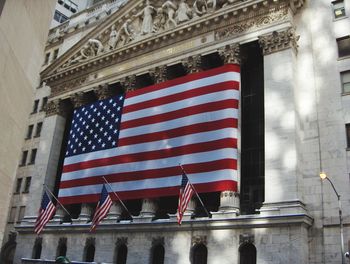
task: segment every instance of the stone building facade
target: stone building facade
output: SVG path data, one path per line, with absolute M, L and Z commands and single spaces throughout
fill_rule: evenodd
M 350 59 L 350 1 L 304 0 L 233 0 L 171 1 L 104 1 L 95 5 L 95 16 L 79 17 L 79 13 L 70 20 L 81 21 L 73 27 L 68 23 L 56 29 L 50 37 L 47 50 L 57 47 L 63 47 L 59 57 L 42 71 L 41 79 L 51 89 L 38 148 L 30 194 L 27 201 L 23 221 L 15 226 L 17 247 L 13 263 L 41 263 L 63 254 L 78 262 L 117 263 L 228 263 L 342 263 L 338 201 L 331 185 L 319 179 L 320 172 L 326 172 L 341 196 L 343 228 L 343 249 L 347 250 L 350 228 L 350 186 L 348 149 L 350 145 L 349 85 Z M 210 217 L 203 215 L 196 200 L 191 201 L 182 226 L 176 223 L 174 199 L 147 199 L 126 202 L 133 216 L 131 221 L 116 203 L 95 233 L 89 233 L 90 219 L 94 206 L 90 204 L 71 205 L 67 208 L 72 217 L 68 217 L 61 207 L 40 236 L 34 235 L 33 228 L 43 192 L 43 182 L 52 192 L 57 193 L 72 112 L 76 107 L 123 92 L 137 89 L 195 72 L 216 68 L 229 63 L 239 64 L 241 68 L 241 100 L 239 126 L 239 191 L 202 194 L 203 200 L 212 213 Z

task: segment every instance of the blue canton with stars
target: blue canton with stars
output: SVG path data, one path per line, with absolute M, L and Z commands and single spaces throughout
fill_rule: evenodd
M 67 146 L 66 157 L 100 150 L 116 147 L 118 142 L 120 122 L 124 100 L 124 95 L 120 95 L 115 97 L 98 101 L 94 103 L 80 107 L 74 110 L 73 118 Z

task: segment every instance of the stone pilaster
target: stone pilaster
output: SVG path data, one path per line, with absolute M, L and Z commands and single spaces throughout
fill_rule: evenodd
M 224 63 L 225 64 L 240 64 L 240 49 L 239 44 L 235 43 L 236 44 L 225 45 L 227 46 L 218 49 L 218 51 L 219 55 Z
M 191 73 L 200 72 L 201 70 L 201 55 L 193 55 L 195 56 L 191 56 L 186 59 L 181 61 L 182 64 L 186 70 L 188 74 Z
M 49 101 L 47 105 L 45 111 L 46 109 L 46 116 L 60 115 L 61 116 L 66 117 L 67 111 L 66 107 L 62 104 L 64 103 L 59 99 L 54 100 L 50 101 Z
M 120 82 L 120 83 L 125 90 L 126 92 L 131 91 L 135 89 L 136 81 L 136 75 L 131 75 L 121 79 Z
M 100 85 L 94 88 L 94 92 L 98 99 L 99 100 L 103 100 L 113 96 L 113 95 L 110 89 L 108 84 L 102 84 L 104 85 Z
M 260 210 L 261 215 L 271 215 L 298 214 L 306 212 L 305 206 L 302 202 L 301 184 L 302 176 L 298 166 L 297 158 L 298 154 L 297 144 L 298 140 L 297 123 L 298 113 L 296 112 L 295 97 L 296 84 L 294 78 L 295 60 L 298 37 L 295 34 L 293 28 L 287 28 L 286 30 L 259 37 L 259 42 L 263 50 L 264 58 L 264 91 L 265 111 L 264 115 L 265 123 L 265 200 L 263 206 Z
M 164 65 L 163 65 L 150 70 L 149 73 L 151 77 L 155 83 L 159 83 L 163 82 L 167 80 L 167 67 Z

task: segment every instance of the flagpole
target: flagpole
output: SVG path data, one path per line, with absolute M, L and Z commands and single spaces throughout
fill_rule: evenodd
M 132 220 L 133 218 L 131 214 L 123 202 L 120 198 L 114 191 L 112 187 L 109 182 L 108 182 L 104 176 L 102 176 L 102 177 L 107 184 L 110 188 L 113 193 L 119 201 L 123 207 L 127 212 L 131 218 Z
M 185 171 L 180 162 L 179 165 L 181 167 L 182 171 L 186 176 L 190 185 L 191 185 L 191 187 L 194 191 L 203 208 L 208 217 L 210 217 L 210 215 L 205 206 L 196 190 L 189 179 L 186 172 Z
M 68 211 L 62 204 L 49 189 L 44 183 L 43 185 L 45 188 L 51 195 L 59 204 L 66 213 L 72 218 L 71 214 L 68 212 Z

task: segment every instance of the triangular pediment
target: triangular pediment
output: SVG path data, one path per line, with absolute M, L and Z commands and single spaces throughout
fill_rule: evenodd
M 268 13 L 270 9 L 274 12 L 297 5 L 302 6 L 304 0 L 247 0 L 243 1 L 239 0 L 152 0 L 148 1 L 130 0 L 113 13 L 49 66 L 41 74 L 42 79 L 51 80 L 75 73 L 83 69 L 90 68 L 96 65 L 115 63 L 121 58 L 129 58 L 155 49 L 163 43 L 170 43 L 174 40 L 179 41 L 185 36 L 190 37 L 196 30 L 198 35 L 202 34 L 215 27 L 224 29 L 231 24 L 240 23 L 232 32 L 222 34 L 236 34 L 255 24 L 251 22 L 247 23 L 241 22 L 261 15 L 263 12 Z M 257 19 L 256 25 L 260 23 Z

